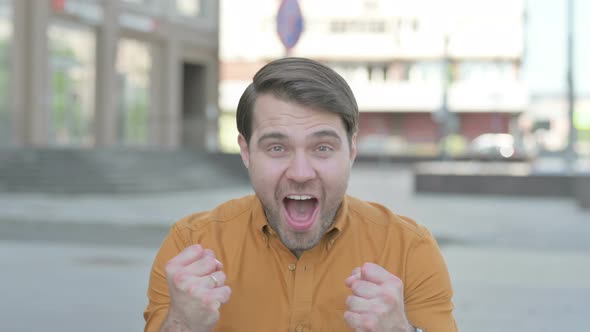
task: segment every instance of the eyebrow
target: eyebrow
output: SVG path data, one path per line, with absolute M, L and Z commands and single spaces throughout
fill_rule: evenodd
M 322 131 L 314 132 L 312 136 L 316 138 L 320 138 L 331 137 L 336 139 L 340 142 L 341 142 L 341 138 L 335 131 L 331 130 L 320 130 Z
M 277 132 L 272 132 L 264 134 L 258 139 L 257 143 L 260 145 L 264 140 L 271 139 L 283 140 L 287 138 L 287 137 L 285 134 Z
M 316 139 L 321 138 L 329 137 L 337 139 L 339 143 L 340 142 L 342 141 L 341 138 L 335 131 L 331 130 L 322 130 L 312 133 L 312 137 Z M 262 144 L 263 141 L 270 139 L 280 140 L 284 140 L 288 138 L 285 134 L 278 132 L 268 132 L 270 133 L 263 134 L 257 141 L 258 145 Z

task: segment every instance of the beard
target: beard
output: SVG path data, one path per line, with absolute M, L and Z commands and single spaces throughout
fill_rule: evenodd
M 278 235 L 282 243 L 299 258 L 302 252 L 310 249 L 316 246 L 324 235 L 334 222 L 335 217 L 339 210 L 347 187 L 347 181 L 334 191 L 331 197 L 327 197 L 325 190 L 318 190 L 306 191 L 308 186 L 303 185 L 291 186 L 292 192 L 307 192 L 322 193 L 317 197 L 320 210 L 312 228 L 307 231 L 299 232 L 292 230 L 288 225 L 285 217 L 283 213 L 283 200 L 285 190 L 277 189 L 271 203 L 261 198 L 268 223 L 271 227 Z
M 298 253 L 311 249 L 318 244 L 322 237 L 334 222 L 334 218 L 340 206 L 339 204 L 336 208 L 330 211 L 321 211 L 316 222 L 320 224 L 307 232 L 297 232 L 287 229 L 286 228 L 286 221 L 282 221 L 284 218 L 280 210 L 265 208 L 265 212 L 268 222 L 271 227 L 278 235 L 281 241 L 287 248 L 298 256 Z

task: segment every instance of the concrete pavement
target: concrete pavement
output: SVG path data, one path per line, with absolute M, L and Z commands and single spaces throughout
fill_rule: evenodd
M 140 330 L 142 325 L 141 311 L 145 303 L 145 290 L 151 260 L 164 234 L 174 221 L 191 212 L 209 208 L 228 199 L 250 193 L 252 189 L 242 185 L 207 191 L 143 195 L 99 195 L 65 196 L 0 193 L 0 264 L 5 272 L 0 290 L 4 300 L 0 306 L 0 319 L 10 331 L 51 330 L 69 331 L 79 330 L 81 323 L 86 331 L 119 331 Z M 452 277 L 455 289 L 456 318 L 462 331 L 587 331 L 586 313 L 590 300 L 590 212 L 578 209 L 575 203 L 568 199 L 414 194 L 410 169 L 385 164 L 356 164 L 348 191 L 358 197 L 383 203 L 398 213 L 410 216 L 428 227 L 439 240 Z M 90 321 L 101 322 L 94 330 Z

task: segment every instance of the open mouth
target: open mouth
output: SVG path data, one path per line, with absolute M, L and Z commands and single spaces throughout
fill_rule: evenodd
M 319 202 L 314 196 L 303 194 L 298 195 L 292 194 L 294 195 L 287 195 L 283 200 L 284 209 L 288 225 L 295 231 L 303 232 L 309 230 L 313 225 L 316 219 L 319 208 Z

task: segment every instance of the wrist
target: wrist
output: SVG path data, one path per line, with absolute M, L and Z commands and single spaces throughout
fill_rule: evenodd
M 405 331 L 410 332 L 423 332 L 422 329 L 418 328 L 413 326 L 412 324 L 408 323 L 406 328 Z
M 176 315 L 172 314 L 174 313 L 169 312 L 169 313 L 161 327 L 160 332 L 190 332 L 189 326 L 186 322 Z
M 170 306 L 167 316 L 159 332 L 211 332 L 212 329 L 202 325 L 200 321 L 192 320 L 184 314 L 183 310 L 175 310 L 174 306 Z
M 184 315 L 177 313 L 171 306 L 168 312 L 168 314 L 159 332 L 192 332 L 190 325 L 187 320 L 182 316 Z

